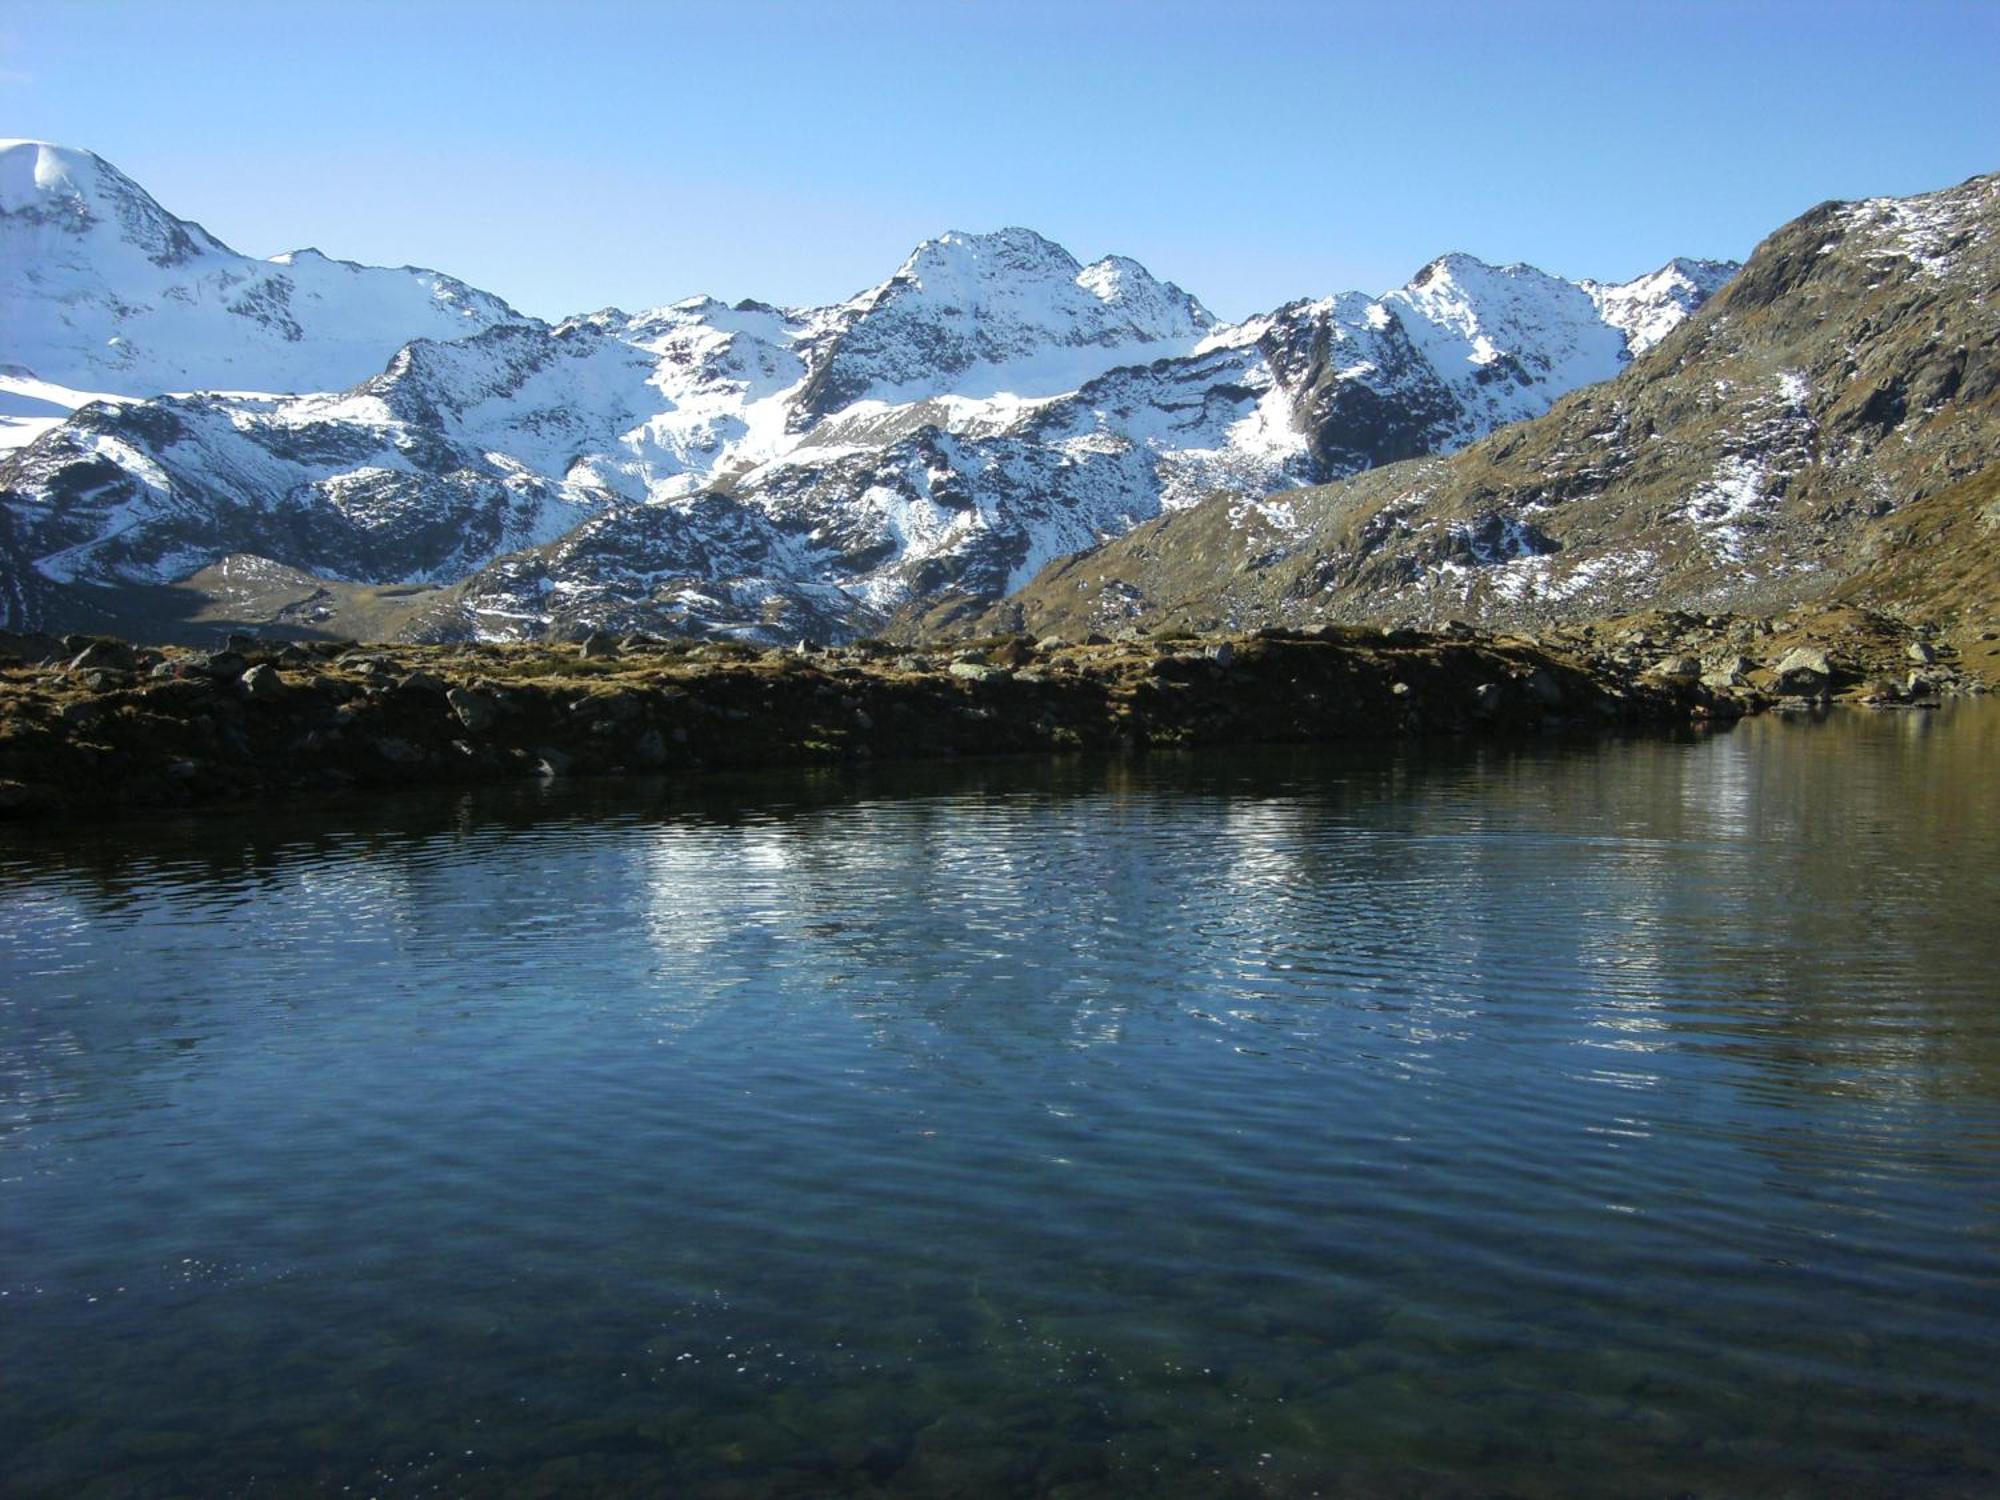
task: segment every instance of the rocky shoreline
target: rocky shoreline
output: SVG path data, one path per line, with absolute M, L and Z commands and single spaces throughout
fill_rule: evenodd
M 1618 726 L 1716 724 L 1766 709 L 1848 699 L 1901 706 L 1988 685 L 1930 632 L 1865 612 L 1838 610 L 1795 621 L 1657 613 L 1535 637 L 1487 634 L 1459 624 L 1434 633 L 1348 627 L 1199 638 L 1182 633 L 1073 641 L 1008 637 L 919 648 L 879 642 L 773 650 L 733 642 L 596 637 L 561 645 L 390 645 L 230 638 L 215 650 L 139 646 L 103 637 L 0 636 L 0 817 L 90 814 L 369 788 L 625 773 L 668 774 L 848 761 L 1444 734 L 1595 731 Z

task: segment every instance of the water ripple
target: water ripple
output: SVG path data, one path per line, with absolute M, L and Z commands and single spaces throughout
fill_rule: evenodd
M 13 836 L 0 849 L 0 1361 L 0 1423 L 17 1438 L 5 1487 L 24 1494 L 414 1488 L 448 1492 L 1534 1494 L 1991 1491 L 2000 1481 L 1991 1357 L 2000 1329 L 2000 1016 L 1992 1002 L 2000 871 L 1999 714 L 1984 709 L 1918 731 L 1891 719 L 1754 725 L 1717 739 L 1347 755 L 1322 752 L 748 780 L 710 795 L 665 786 L 440 799 L 254 822 L 212 818 Z

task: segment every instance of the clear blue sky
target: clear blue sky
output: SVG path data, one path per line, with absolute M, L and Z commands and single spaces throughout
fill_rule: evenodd
M 1822 198 L 1917 192 L 2000 168 L 2000 0 L 1617 3 L 1351 3 L 867 0 L 661 4 L 506 3 L 18 0 L 0 12 L 0 131 L 92 148 L 238 249 L 263 256 L 308 243 L 349 259 L 438 266 L 546 317 L 615 303 L 632 309 L 701 291 L 799 304 L 839 299 L 887 275 L 918 240 L 946 229 L 1031 225 L 1085 258 L 1131 254 L 1233 318 L 1303 295 L 1392 286 L 1451 248 L 1578 276 L 1628 278 L 1678 253 L 1741 258 L 1765 232 Z

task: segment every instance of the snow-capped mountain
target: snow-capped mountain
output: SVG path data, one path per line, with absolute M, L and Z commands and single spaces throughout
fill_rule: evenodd
M 433 287 L 448 328 L 383 355 L 367 379 L 328 391 L 286 375 L 262 394 L 183 394 L 87 408 L 0 467 L 17 618 L 135 585 L 177 585 L 228 557 L 262 559 L 268 575 L 308 580 L 287 622 L 362 633 L 380 622 L 344 613 L 356 585 L 406 585 L 395 628 L 430 635 L 517 637 L 590 626 L 828 635 L 867 633 L 899 611 L 946 594 L 978 603 L 1021 585 L 1049 561 L 1219 492 L 1251 497 L 1461 445 L 1619 371 L 1729 277 L 1731 265 L 1678 260 L 1638 282 L 1609 286 L 1447 255 L 1395 292 L 1296 302 L 1238 325 L 1221 325 L 1190 295 L 1120 256 L 1085 264 L 1028 229 L 927 240 L 887 280 L 843 303 L 809 310 L 694 298 L 631 315 L 612 308 L 543 326 L 432 273 L 364 272 Z M 68 383 L 108 378 L 56 285 L 102 286 L 87 313 L 181 303 L 158 279 L 171 272 L 216 322 L 247 319 L 286 347 L 318 346 L 313 324 L 256 318 L 204 291 L 247 264 L 85 153 L 54 153 L 50 188 L 15 212 L 53 246 L 20 304 L 21 347 Z M 141 341 L 150 312 L 121 315 L 170 390 L 191 386 L 200 339 Z M 83 229 L 55 230 L 86 167 L 97 174 Z
M 1827 597 L 1901 611 L 1987 641 L 2000 619 L 2000 504 L 1994 500 L 2000 448 L 2000 173 L 1916 197 L 1823 204 L 1768 237 L 1727 287 L 1680 326 L 1656 356 L 1450 456 L 1428 456 L 1245 504 L 1217 499 L 1158 520 L 1084 557 L 1060 562 L 983 617 L 980 628 L 1070 632 L 1127 625 L 1215 627 L 1461 619 L 1522 628 L 1612 616 L 1644 606 L 1773 613 Z M 1629 330 L 1647 329 L 1656 313 L 1620 289 L 1585 288 Z M 1660 274 L 1692 301 L 1702 295 L 1703 272 L 1673 265 Z
M 811 341 L 812 381 L 798 394 L 793 421 L 801 427 L 863 401 L 895 405 L 941 396 L 1045 398 L 1075 389 L 1111 364 L 1136 364 L 1187 353 L 1215 321 L 1198 302 L 1175 286 L 1158 282 L 1138 262 L 1111 256 L 1084 268 L 1065 249 L 1026 229 L 1012 228 L 981 236 L 953 232 L 919 246 L 892 278 L 829 313 Z
M 451 338 L 524 318 L 499 299 L 435 271 L 360 266 L 306 248 L 264 261 L 238 254 L 199 226 L 169 214 L 136 183 L 92 153 L 34 141 L 0 140 L 0 367 L 0 443 L 24 443 L 87 400 L 199 389 L 287 392 L 341 390 L 375 373 L 398 348 L 416 337 Z

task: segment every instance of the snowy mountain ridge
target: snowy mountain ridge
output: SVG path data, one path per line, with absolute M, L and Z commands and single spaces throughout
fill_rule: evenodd
M 10 368 L 0 383 L 0 435 L 27 441 L 85 400 L 197 389 L 289 392 L 343 389 L 379 371 L 396 349 L 416 337 L 453 338 L 494 325 L 529 321 L 499 299 L 434 270 L 365 267 L 304 248 L 263 261 L 239 254 L 200 226 L 173 216 L 131 179 L 91 152 L 11 138 L 0 142 L 0 320 L 6 331 L 0 362 Z
M 1192 296 L 1122 256 L 1086 264 L 1030 229 L 949 233 L 919 245 L 889 278 L 842 303 L 807 310 L 692 298 L 631 314 L 612 308 L 542 325 L 439 273 L 355 268 L 309 252 L 251 262 L 153 203 L 139 187 L 88 153 L 19 144 L 0 150 L 0 251 L 23 272 L 9 280 L 6 362 L 15 395 L 52 386 L 138 398 L 85 407 L 0 467 L 9 565 L 37 589 L 174 585 L 225 558 L 249 555 L 330 585 L 424 585 L 436 591 L 401 628 L 423 634 L 515 637 L 591 626 L 839 636 L 876 629 L 897 610 L 944 595 L 996 598 L 1056 558 L 1221 490 L 1249 498 L 1459 446 L 1621 370 L 1726 280 L 1733 266 L 1678 260 L 1631 284 L 1572 283 L 1533 269 L 1447 255 L 1381 298 L 1351 292 L 1223 326 Z M 337 628 L 339 603 L 302 604 L 290 623 Z M 370 337 L 387 347 L 356 375 Z M 160 394 L 207 385 L 238 394 Z

